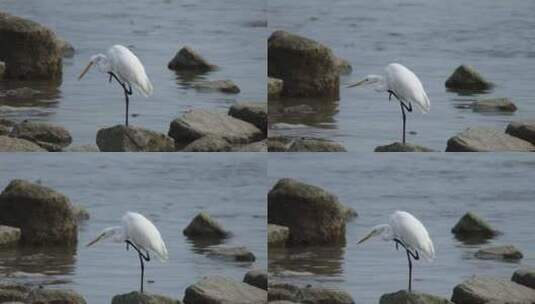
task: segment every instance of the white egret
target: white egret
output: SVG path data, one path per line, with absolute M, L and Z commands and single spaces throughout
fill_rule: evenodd
M 418 77 L 410 70 L 401 64 L 395 63 L 391 63 L 385 67 L 385 76 L 375 75 L 369 75 L 362 80 L 354 84 L 348 86 L 348 88 L 357 86 L 374 84 L 376 92 L 385 92 L 389 93 L 389 100 L 391 100 L 392 94 L 400 103 L 402 113 L 403 129 L 402 141 L 405 145 L 406 116 L 405 111 L 412 112 L 412 104 L 414 103 L 422 113 L 427 113 L 430 109 L 430 101 Z
M 146 74 L 144 67 L 136 55 L 135 55 L 127 48 L 121 45 L 114 45 L 108 50 L 107 55 L 101 54 L 97 54 L 91 57 L 90 61 L 80 75 L 79 80 L 84 76 L 93 65 L 96 65 L 99 71 L 109 75 L 109 82 L 111 82 L 113 77 L 122 87 L 124 92 L 126 103 L 126 112 L 125 125 L 128 126 L 129 99 L 129 95 L 132 95 L 132 87 L 133 87 L 144 96 L 147 97 L 152 93 L 153 87 L 150 80 Z
M 372 237 L 381 235 L 384 241 L 394 241 L 396 245 L 396 250 L 400 244 L 405 249 L 407 254 L 409 269 L 409 285 L 408 289 L 411 293 L 412 269 L 412 264 L 411 257 L 418 261 L 421 255 L 426 261 L 431 261 L 435 256 L 433 243 L 428 232 L 422 223 L 410 213 L 403 211 L 395 211 L 390 217 L 389 224 L 384 224 L 373 227 L 371 231 L 362 239 L 357 243 L 359 244 Z
M 144 266 L 144 261 L 148 262 L 150 259 L 149 251 L 153 252 L 162 262 L 168 259 L 168 253 L 164 242 L 158 230 L 152 222 L 151 222 L 141 214 L 133 212 L 127 212 L 122 218 L 122 225 L 120 226 L 109 227 L 105 229 L 92 241 L 87 244 L 88 247 L 101 240 L 109 238 L 113 241 L 119 243 L 125 242 L 127 251 L 131 245 L 138 253 L 141 267 L 141 285 L 140 290 L 143 294 Z

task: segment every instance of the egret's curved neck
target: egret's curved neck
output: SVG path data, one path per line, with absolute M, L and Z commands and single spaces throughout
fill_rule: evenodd
M 100 72 L 105 73 L 111 72 L 111 65 L 109 60 L 107 56 L 103 54 L 98 54 L 93 56 L 92 56 L 91 60 L 97 67 Z
M 377 231 L 377 234 L 381 236 L 383 240 L 388 241 L 389 241 L 393 240 L 395 236 L 394 235 L 392 227 L 388 224 L 382 224 L 374 227 L 373 230 Z
M 367 78 L 369 83 L 373 85 L 375 90 L 378 92 L 386 92 L 388 89 L 386 85 L 386 82 L 384 77 L 380 75 L 368 75 Z
M 119 226 L 114 226 L 112 227 L 106 228 L 104 231 L 108 238 L 109 237 L 114 242 L 119 242 L 117 243 L 123 242 L 126 240 L 126 236 L 123 227 Z

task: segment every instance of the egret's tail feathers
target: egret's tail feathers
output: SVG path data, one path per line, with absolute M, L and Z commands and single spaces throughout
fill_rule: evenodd
M 160 261 L 163 262 L 167 261 L 168 259 L 168 252 L 165 243 L 162 242 L 161 246 L 157 252 L 157 255 Z
M 151 82 L 147 77 L 140 85 L 136 87 L 141 94 L 146 97 L 150 96 L 152 94 L 153 90 L 153 86 Z

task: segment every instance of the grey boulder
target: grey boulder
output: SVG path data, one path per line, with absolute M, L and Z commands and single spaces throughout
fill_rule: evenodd
M 72 138 L 68 130 L 60 126 L 45 123 L 29 122 L 23 122 L 14 126 L 10 134 L 11 137 L 22 138 L 33 142 L 45 149 L 51 152 L 57 152 L 68 146 L 72 142 Z
M 182 303 L 178 300 L 170 298 L 165 296 L 149 294 L 145 293 L 142 294 L 137 291 L 133 291 L 129 293 L 117 295 L 112 298 L 112 304 L 178 304 Z
M 485 79 L 483 77 L 480 73 L 475 70 L 472 66 L 468 65 L 460 65 L 447 80 L 445 83 L 445 86 L 450 89 L 465 90 L 486 90 L 492 88 L 493 84 Z
M 243 281 L 243 282 L 256 287 L 263 289 L 267 291 L 268 289 L 268 275 L 266 271 L 259 269 L 253 269 L 255 270 L 248 271 L 245 275 Z
M 8 137 L 9 136 L 0 136 L 0 152 L 48 152 L 38 145 L 30 141 L 24 139 Z
M 212 135 L 207 135 L 197 139 L 190 143 L 181 150 L 181 152 L 228 152 L 232 150 L 232 146 L 229 142 L 222 138 L 218 136 Z
M 186 289 L 183 301 L 186 304 L 265 304 L 267 301 L 267 292 L 264 290 L 242 282 L 235 281 L 235 280 L 219 276 L 209 276 L 190 286 Z
M 0 225 L 0 246 L 15 244 L 20 240 L 21 235 L 21 231 L 19 228 L 2 225 Z
M 269 284 L 268 295 L 270 303 L 273 301 L 286 301 L 298 303 L 317 304 L 322 304 L 326 303 L 333 304 L 354 304 L 355 302 L 349 294 L 343 290 L 319 287 L 304 287 L 302 288 L 294 285 L 277 283 L 275 284 Z
M 233 117 L 250 123 L 254 125 L 264 133 L 264 135 L 267 135 L 267 123 L 268 119 L 267 108 L 267 103 L 263 102 L 238 102 L 240 103 L 233 104 L 230 108 L 228 114 Z
M 518 249 L 511 245 L 504 245 L 500 246 L 495 246 L 479 249 L 475 254 L 476 257 L 482 259 L 498 259 L 503 260 L 514 261 L 519 260 L 523 258 L 523 254 Z
M 492 128 L 477 127 L 475 128 L 469 128 L 449 139 L 447 143 L 446 152 L 503 152 L 507 151 L 522 152 L 526 152 L 535 151 L 535 146 L 529 142 L 504 133 L 500 130 Z
M 225 238 L 231 235 L 230 233 L 224 229 L 218 222 L 205 212 L 202 212 L 197 215 L 183 231 L 184 235 L 190 238 Z
M 397 142 L 390 144 L 376 147 L 375 152 L 434 152 L 433 150 L 419 145 L 407 143 L 404 144 L 399 142 Z
M 287 152 L 346 152 L 346 149 L 340 144 L 326 139 L 316 138 L 295 138 L 291 143 L 288 148 Z
M 521 139 L 529 142 L 535 145 L 535 121 L 519 121 L 511 122 L 507 127 L 505 132 L 510 135 Z
M 200 91 L 217 91 L 225 93 L 236 94 L 240 92 L 240 88 L 231 80 L 215 80 L 213 81 L 200 81 L 193 85 L 194 88 Z
M 101 129 L 97 132 L 96 143 L 100 151 L 105 152 L 173 152 L 175 149 L 174 143 L 172 139 L 166 135 L 138 127 L 119 125 L 113 127 Z
M 491 238 L 499 234 L 499 232 L 491 227 L 487 222 L 480 217 L 471 212 L 465 213 L 452 229 L 452 232 L 460 237 L 472 237 Z
M 394 293 L 385 294 L 381 296 L 379 303 L 382 304 L 454 304 L 447 299 L 443 298 L 433 295 L 417 292 L 412 291 L 411 293 L 405 290 L 401 290 Z
M 172 70 L 179 71 L 184 71 L 182 70 L 191 71 L 209 71 L 213 70 L 217 68 L 216 66 L 210 63 L 202 56 L 191 48 L 187 46 L 179 50 L 175 56 L 168 64 L 168 68 Z
M 283 88 L 283 80 L 275 78 L 269 77 L 268 78 L 267 88 L 268 94 L 268 100 L 274 100 L 279 98 L 282 92 Z
M 508 112 L 512 113 L 517 111 L 517 107 L 510 99 L 506 98 L 495 98 L 493 99 L 486 99 L 482 100 L 474 101 L 471 106 L 474 112 Z
M 483 304 L 488 303 L 510 303 L 529 304 L 535 302 L 535 290 L 519 284 L 509 281 L 486 277 L 474 277 L 458 285 L 454 288 L 451 300 L 457 304 L 470 304 L 479 303 Z
M 511 279 L 513 281 L 519 284 L 535 289 L 535 268 L 524 268 L 516 271 L 514 273 Z
M 289 237 L 289 232 L 290 234 L 289 228 L 284 226 L 272 224 L 268 224 L 268 247 L 284 247 Z
M 212 247 L 207 250 L 207 256 L 212 257 L 239 262 L 254 262 L 256 258 L 254 254 L 245 247 L 229 247 L 225 246 L 225 247 L 219 246 L 221 247 Z

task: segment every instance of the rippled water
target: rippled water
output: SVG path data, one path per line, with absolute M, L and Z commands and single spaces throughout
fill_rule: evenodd
M 533 233 L 533 200 L 535 193 L 532 183 L 534 176 L 535 162 L 530 154 L 448 155 L 387 155 L 376 156 L 370 153 L 354 154 L 325 154 L 325 158 L 314 154 L 291 155 L 276 153 L 269 156 L 268 174 L 271 186 L 281 177 L 290 177 L 322 187 L 337 195 L 343 204 L 353 207 L 360 215 L 346 226 L 347 245 L 343 247 L 299 248 L 289 250 L 269 249 L 269 270 L 275 280 L 302 285 L 310 284 L 341 288 L 347 290 L 358 303 L 377 304 L 381 295 L 407 288 L 408 273 L 406 255 L 401 251 L 397 252 L 393 243 L 387 243 L 379 239 L 357 246 L 356 242 L 361 238 L 375 225 L 388 222 L 388 216 L 397 209 L 411 212 L 422 221 L 429 231 L 435 245 L 436 257 L 434 263 L 415 262 L 413 270 L 413 288 L 418 291 L 439 295 L 449 298 L 455 285 L 475 274 L 492 276 L 509 279 L 514 271 L 523 265 L 535 265 L 535 237 Z M 486 244 L 469 244 L 458 241 L 450 231 L 462 215 L 468 211 L 472 211 L 484 218 L 496 229 L 504 233 Z M 523 252 L 524 258 L 518 263 L 476 259 L 473 254 L 481 247 L 498 244 L 512 244 Z
M 114 295 L 139 289 L 139 262 L 134 251 L 127 252 L 124 245 L 104 242 L 88 248 L 84 245 L 94 238 L 103 228 L 118 224 L 123 213 L 127 211 L 138 211 L 152 220 L 161 232 L 169 250 L 169 261 L 163 264 L 155 259 L 146 265 L 145 279 L 155 281 L 144 285 L 147 292 L 162 294 L 182 299 L 185 288 L 207 275 L 217 274 L 240 280 L 249 269 L 267 267 L 265 196 L 269 185 L 266 179 L 266 156 L 240 153 L 226 154 L 183 154 L 176 156 L 169 154 L 131 154 L 126 158 L 120 154 L 92 155 L 69 155 L 53 156 L 49 154 L 20 155 L 3 153 L 0 157 L 0 189 L 4 188 L 12 179 L 21 178 L 42 183 L 67 195 L 74 203 L 86 207 L 92 218 L 80 226 L 78 248 L 73 252 L 51 248 L 35 249 L 0 248 L 0 273 L 11 280 L 71 288 L 82 294 L 89 303 L 109 303 Z M 205 246 L 190 241 L 182 235 L 182 230 L 199 211 L 206 211 L 233 233 L 233 237 L 225 241 L 224 245 L 245 246 L 255 254 L 257 259 L 255 263 L 238 263 L 209 258 L 201 252 Z
M 431 100 L 431 112 L 425 115 L 415 112 L 408 115 L 407 132 L 417 132 L 406 136 L 408 141 L 444 151 L 448 138 L 470 126 L 483 126 L 504 128 L 509 121 L 534 117 L 533 86 L 535 82 L 535 72 L 532 67 L 535 59 L 535 8 L 533 2 L 516 0 L 506 2 L 481 0 L 467 1 L 414 0 L 410 1 L 370 0 L 359 1 L 345 0 L 326 2 L 317 0 L 297 1 L 270 0 L 268 6 L 269 31 L 283 29 L 315 39 L 332 48 L 335 54 L 349 60 L 354 68 L 352 75 L 341 77 L 341 101 L 320 106 L 318 112 L 300 117 L 277 116 L 272 118 L 271 123 L 282 122 L 305 125 L 298 128 L 277 128 L 272 134 L 311 136 L 330 138 L 343 143 L 350 151 L 372 151 L 377 146 L 401 140 L 401 116 L 399 104 L 389 103 L 387 95 L 378 93 L 370 88 L 344 88 L 349 83 L 361 79 L 369 74 L 381 74 L 388 63 L 399 62 L 409 67 L 419 76 Z M 443 83 L 461 63 L 472 64 L 489 80 L 497 85 L 491 92 L 466 95 L 447 91 Z M 475 113 L 466 108 L 473 100 L 493 97 L 510 97 L 520 109 L 513 115 L 492 115 Z M 305 103 L 317 107 L 318 101 L 310 100 L 301 100 L 296 102 L 286 101 L 283 105 Z M 279 106 L 279 102 L 271 104 Z
M 79 82 L 77 78 L 92 54 L 104 52 L 113 44 L 122 44 L 130 47 L 140 58 L 155 88 L 154 94 L 147 99 L 135 92 L 131 100 L 130 113 L 137 115 L 131 118 L 130 123 L 166 133 L 170 122 L 184 111 L 193 108 L 206 108 L 227 111 L 232 102 L 245 100 L 266 101 L 266 32 L 265 0 L 245 1 L 234 0 L 226 1 L 127 0 L 115 1 L 65 1 L 3 0 L 0 5 L 1 10 L 42 23 L 73 44 L 77 51 L 73 59 L 64 59 L 63 82 L 58 88 L 42 82 L 0 82 L 0 90 L 25 86 L 29 86 L 41 91 L 36 97 L 22 99 L 0 98 L 0 116 L 18 120 L 29 119 L 56 123 L 64 126 L 71 131 L 74 142 L 80 144 L 95 143 L 96 130 L 124 122 L 124 96 L 118 84 L 109 85 L 105 75 L 93 70 Z M 167 64 L 184 44 L 197 50 L 210 61 L 220 67 L 218 71 L 196 76 L 176 74 L 167 68 Z M 238 95 L 229 94 L 198 92 L 190 87 L 193 82 L 201 79 L 213 80 L 231 79 L 242 89 Z M 13 109 L 4 106 L 17 107 Z

